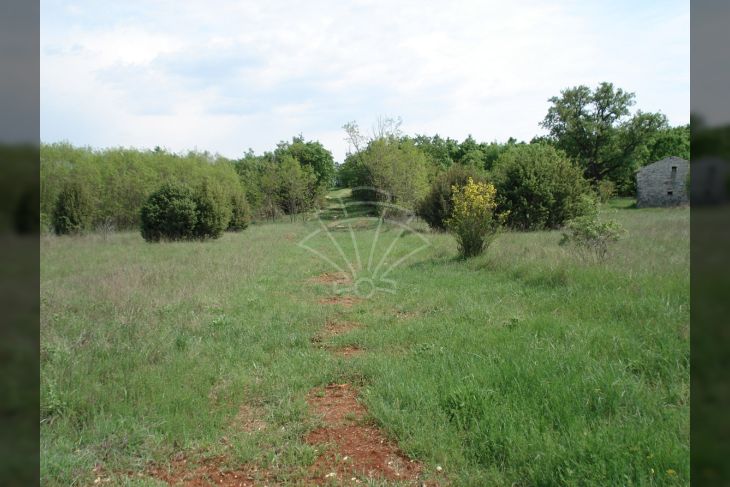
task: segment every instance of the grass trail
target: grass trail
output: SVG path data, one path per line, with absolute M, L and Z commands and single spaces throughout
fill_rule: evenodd
M 605 264 L 585 265 L 559 245 L 560 232 L 504 233 L 483 256 L 467 261 L 457 260 L 455 244 L 447 234 L 417 233 L 398 235 L 396 226 L 379 236 L 375 254 L 380 255 L 395 241 L 394 250 L 382 263 L 387 268 L 426 238 L 430 246 L 391 270 L 395 293 L 381 292 L 348 306 L 320 303 L 333 296 L 333 284 L 310 282 L 333 268 L 296 244 L 318 228 L 316 221 L 257 225 L 213 242 L 148 245 L 135 233 L 73 238 L 44 237 L 41 247 L 41 470 L 43 485 L 90 485 L 102 470 L 116 484 L 155 485 L 154 480 L 126 473 L 143 472 L 152 463 L 165 466 L 183 451 L 193 462 L 221 454 L 233 468 L 249 464 L 268 471 L 283 485 L 302 481 L 318 454 L 303 438 L 318 426 L 307 407 L 307 392 L 335 382 L 356 385 L 370 416 L 408 455 L 423 462 L 425 475 L 435 477 L 437 465 L 454 485 L 687 485 L 689 481 L 689 209 L 635 210 L 620 202 L 603 209 L 622 222 L 629 232 Z M 345 254 L 372 247 L 376 229 L 363 225 L 352 240 L 348 231 L 332 232 Z M 345 333 L 325 337 L 327 347 L 315 346 L 328 322 L 358 323 Z M 329 351 L 348 347 L 360 351 L 345 358 Z M 255 417 L 256 428 L 246 427 L 240 411 Z M 327 240 L 313 242 L 328 252 Z

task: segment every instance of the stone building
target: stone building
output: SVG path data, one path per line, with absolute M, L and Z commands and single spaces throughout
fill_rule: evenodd
M 687 188 L 689 173 L 689 162 L 677 157 L 668 157 L 641 168 L 636 174 L 637 194 L 637 207 L 649 207 L 672 206 L 688 204 L 689 200 Z

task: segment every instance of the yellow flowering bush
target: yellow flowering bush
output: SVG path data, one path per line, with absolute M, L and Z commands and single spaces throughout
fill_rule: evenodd
M 466 258 L 481 254 L 488 246 L 496 235 L 506 215 L 495 215 L 496 203 L 496 190 L 493 184 L 482 182 L 476 182 L 469 176 L 465 186 L 452 186 L 452 215 L 446 222 L 447 229 L 455 236 L 461 255 Z

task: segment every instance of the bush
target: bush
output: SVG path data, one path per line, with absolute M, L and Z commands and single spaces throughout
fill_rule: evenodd
M 211 238 L 216 239 L 220 237 L 228 226 L 232 215 L 230 204 L 225 198 L 224 194 L 220 188 L 212 183 L 208 182 L 204 182 L 195 194 L 194 198 L 196 206 L 197 218 L 194 233 L 196 238 L 203 239 Z
M 613 220 L 603 221 L 599 219 L 597 206 L 594 199 L 594 205 L 583 215 L 568 222 L 559 245 L 572 245 L 584 260 L 604 261 L 608 255 L 609 244 L 618 241 L 624 232 L 619 223 Z
M 460 253 L 463 257 L 467 258 L 481 254 L 488 246 L 495 237 L 504 218 L 499 216 L 495 215 L 496 201 L 496 191 L 494 186 L 488 183 L 475 182 L 470 176 L 464 186 L 454 186 L 452 190 L 452 216 L 445 221 L 449 231 L 455 235 Z
M 244 194 L 242 193 L 231 195 L 231 217 L 228 226 L 228 230 L 235 231 L 241 231 L 248 227 L 251 220 L 251 213 L 250 206 Z
M 80 233 L 88 229 L 91 222 L 92 216 L 93 203 L 88 193 L 82 185 L 76 182 L 72 182 L 65 185 L 59 194 L 53 212 L 52 219 L 52 223 L 54 231 L 57 235 L 74 234 Z
M 599 181 L 596 187 L 596 192 L 601 203 L 605 203 L 609 201 L 615 194 L 616 190 L 616 186 L 614 182 L 609 180 L 603 180 Z
M 442 230 L 446 229 L 446 220 L 451 217 L 452 207 L 453 187 L 461 187 L 465 185 L 471 177 L 475 182 L 483 182 L 484 178 L 481 172 L 473 167 L 466 166 L 459 164 L 454 164 L 445 172 L 440 174 L 433 183 L 429 192 L 419 204 L 417 208 L 418 215 L 426 221 L 431 228 Z
M 197 203 L 194 194 L 190 188 L 184 185 L 168 183 L 150 195 L 141 210 L 141 234 L 146 241 L 155 242 L 162 240 L 188 240 L 196 237 L 196 229 L 198 222 L 198 216 Z
M 499 212 L 508 213 L 507 224 L 514 228 L 529 230 L 547 228 L 557 228 L 580 214 L 580 198 L 590 190 L 580 168 L 569 161 L 565 155 L 548 144 L 534 144 L 513 146 L 502 154 L 497 161 L 493 172 L 494 182 L 499 196 L 498 207 Z

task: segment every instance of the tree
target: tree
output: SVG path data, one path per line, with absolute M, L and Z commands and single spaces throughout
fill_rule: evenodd
M 228 226 L 228 230 L 235 231 L 241 231 L 248 227 L 251 219 L 251 212 L 249 204 L 244 193 L 240 192 L 231 196 L 231 217 Z
M 258 179 L 261 197 L 261 202 L 260 209 L 264 218 L 270 218 L 273 222 L 280 212 L 279 204 L 280 200 L 279 182 L 277 169 L 277 165 L 273 162 L 267 162 L 261 169 Z
M 382 200 L 384 194 L 388 195 L 390 202 L 410 210 L 415 209 L 418 202 L 425 194 L 428 188 L 428 158 L 409 141 L 402 142 L 392 139 L 381 138 L 371 142 L 366 150 L 362 152 L 362 163 L 364 167 L 365 184 L 382 192 L 370 195 Z M 356 198 L 363 196 L 367 200 L 367 195 L 357 194 Z
M 277 173 L 279 182 L 279 201 L 284 212 L 292 216 L 312 208 L 316 203 L 318 187 L 316 174 L 311 166 L 301 166 L 298 161 L 288 154 L 282 157 L 277 169 Z
M 434 164 L 441 169 L 446 169 L 452 166 L 458 157 L 459 151 L 459 144 L 456 140 L 449 138 L 444 139 L 438 135 L 431 137 L 424 135 L 418 135 L 413 139 L 414 145 L 420 149 L 429 156 Z
M 549 131 L 549 139 L 556 146 L 578 162 L 587 178 L 592 181 L 599 181 L 605 178 L 615 180 L 625 180 L 628 173 L 633 174 L 631 165 L 636 151 L 658 131 L 667 128 L 666 116 L 656 113 L 643 113 L 639 111 L 632 116 L 630 110 L 635 102 L 635 94 L 617 88 L 611 83 L 603 82 L 593 91 L 588 87 L 583 85 L 561 91 L 561 95 L 549 99 L 551 106 L 540 125 Z
M 362 135 L 356 122 L 351 122 L 342 126 L 347 135 L 349 151 L 354 148 L 355 152 L 350 151 L 344 165 L 344 179 L 356 186 L 368 188 L 353 191 L 353 198 L 360 200 L 385 200 L 410 210 L 414 210 L 428 188 L 429 170 L 432 166 L 430 158 L 409 138 L 403 137 L 399 127 L 403 121 L 399 118 L 387 118 L 379 117 L 373 129 L 373 137 L 367 137 Z
M 285 155 L 289 155 L 298 161 L 301 166 L 306 167 L 311 167 L 316 177 L 317 185 L 321 186 L 326 189 L 332 186 L 334 182 L 335 170 L 334 160 L 332 155 L 319 141 L 305 141 L 302 135 L 293 138 L 291 143 L 282 142 L 277 147 L 273 155 L 277 160 L 281 160 Z

